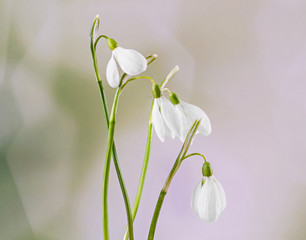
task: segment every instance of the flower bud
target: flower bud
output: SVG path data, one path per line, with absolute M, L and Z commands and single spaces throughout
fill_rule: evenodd
M 212 170 L 209 162 L 205 162 L 203 165 L 202 169 L 202 173 L 204 177 L 209 177 L 213 175 L 213 171 Z
M 118 44 L 117 43 L 114 39 L 110 38 L 108 38 L 107 41 L 107 43 L 109 47 L 112 51 L 116 48 L 117 48 Z
M 161 92 L 160 88 L 158 84 L 154 83 L 152 86 L 152 93 L 154 98 L 160 98 L 161 96 Z
M 98 33 L 99 26 L 100 22 L 99 15 L 96 15 L 95 19 L 94 20 L 94 24 L 92 29 L 91 32 L 92 39 L 93 43 L 96 41 Z
M 171 92 L 169 95 L 170 100 L 173 105 L 176 105 L 180 103 L 179 99 L 177 95 L 175 93 Z

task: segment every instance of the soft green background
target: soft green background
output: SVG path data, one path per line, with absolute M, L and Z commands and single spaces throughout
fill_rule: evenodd
M 168 86 L 185 101 L 200 106 L 210 116 L 213 131 L 210 137 L 197 136 L 191 150 L 205 154 L 213 166 L 216 178 L 223 184 L 227 195 L 228 206 L 217 222 L 212 224 L 205 223 L 193 214 L 190 207 L 190 199 L 194 187 L 201 177 L 201 160 L 196 157 L 185 162 L 175 178 L 166 198 L 157 227 L 156 240 L 184 239 L 237 240 L 305 239 L 306 202 L 306 136 L 306 94 L 306 2 L 302 0 L 231 0 L 225 1 L 207 0 L 203 1 L 163 0 L 150 1 L 142 0 L 113 1 L 95 0 L 1 0 L 0 5 L 0 240 L 91 240 L 102 239 L 101 210 L 101 187 L 106 131 L 98 90 L 94 77 L 89 47 L 89 30 L 96 13 L 101 17 L 100 32 L 115 38 L 120 46 L 136 49 L 145 55 L 159 53 L 159 58 L 146 73 L 160 82 L 176 64 L 182 69 Z M 118 111 L 118 123 L 115 136 L 121 165 L 131 201 L 134 197 L 143 157 L 151 98 L 149 81 L 139 81 L 130 85 L 123 94 Z M 168 139 L 162 145 L 154 133 L 148 174 L 143 197 L 135 223 L 136 239 L 146 239 L 150 221 L 158 194 L 181 145 L 180 141 Z M 110 210 L 111 237 L 115 240 L 122 238 L 126 221 L 122 199 L 113 167 L 111 171 Z M 100 72 L 105 80 L 104 70 L 111 53 L 103 43 L 99 49 Z M 114 91 L 105 85 L 109 104 Z

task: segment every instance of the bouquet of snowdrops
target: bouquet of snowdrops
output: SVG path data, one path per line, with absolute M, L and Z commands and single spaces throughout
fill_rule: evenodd
M 133 222 L 136 216 L 144 185 L 151 147 L 152 132 L 153 128 L 161 141 L 164 142 L 166 136 L 173 138 L 178 137 L 183 143 L 179 153 L 159 195 L 153 215 L 148 236 L 148 240 L 153 239 L 159 214 L 165 197 L 174 176 L 185 159 L 194 156 L 199 156 L 203 158 L 202 176 L 194 191 L 191 202 L 192 210 L 202 219 L 209 222 L 216 221 L 226 206 L 226 197 L 222 186 L 216 179 L 213 174 L 210 164 L 202 153 L 187 153 L 189 148 L 193 141 L 196 134 L 200 133 L 207 137 L 211 132 L 211 125 L 208 117 L 203 110 L 196 106 L 185 102 L 180 99 L 177 94 L 166 87 L 169 80 L 176 74 L 179 69 L 177 65 L 160 83 L 145 75 L 137 76 L 147 70 L 145 69 L 157 58 L 157 54 L 155 54 L 145 57 L 136 50 L 120 47 L 115 40 L 105 35 L 98 35 L 100 19 L 97 15 L 93 23 L 90 34 L 90 46 L 96 78 L 99 88 L 108 131 L 106 155 L 104 164 L 102 198 L 103 226 L 103 232 L 104 240 L 109 240 L 108 201 L 108 188 L 111 159 L 112 158 L 119 182 L 125 205 L 127 220 L 127 227 L 123 238 L 132 240 L 134 239 Z M 116 123 L 116 114 L 120 96 L 129 83 L 140 79 L 149 80 L 152 84 L 152 92 L 153 98 L 149 120 L 148 133 L 145 154 L 138 187 L 134 203 L 132 209 L 119 165 L 114 138 L 114 134 Z M 105 39 L 109 48 L 112 52 L 111 58 L 106 67 L 106 79 L 110 87 L 116 89 L 111 111 L 109 113 L 104 92 L 104 83 L 99 73 L 96 51 L 96 48 L 101 39 Z M 118 65 L 122 71 L 121 77 Z

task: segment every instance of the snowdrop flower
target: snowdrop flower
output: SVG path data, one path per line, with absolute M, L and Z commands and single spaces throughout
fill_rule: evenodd
M 196 186 L 192 198 L 191 204 L 192 208 L 196 215 L 197 215 L 202 219 L 208 222 L 213 222 L 217 220 L 225 208 L 226 206 L 226 198 L 224 190 L 222 186 L 215 178 L 212 174 L 209 163 L 205 162 L 203 166 L 203 178 Z M 206 173 L 205 169 L 206 167 Z
M 116 88 L 120 85 L 119 73 L 116 62 L 118 63 L 123 72 L 124 72 L 128 75 L 133 76 L 137 75 L 146 70 L 147 66 L 147 61 L 145 57 L 135 50 L 131 49 L 126 49 L 118 46 L 116 41 L 112 38 L 108 38 L 107 43 L 109 47 L 112 51 L 112 55 L 107 65 L 106 73 L 106 77 L 109 84 L 112 88 Z
M 165 136 L 169 136 L 173 138 L 176 137 L 180 137 L 180 130 L 182 123 L 181 124 L 182 119 L 180 118 L 179 113 L 175 108 L 173 104 L 162 95 L 159 85 L 153 84 L 152 88 L 152 92 L 154 97 L 154 100 L 152 112 L 152 123 L 154 127 L 155 131 L 162 142 L 164 142 Z M 178 72 L 179 68 L 177 65 L 167 76 L 163 82 L 161 88 L 162 90 L 165 89 L 165 86 L 174 75 Z
M 203 110 L 198 107 L 179 100 L 176 94 L 169 91 L 165 86 L 172 77 L 176 74 L 180 67 L 176 66 L 168 75 L 162 85 L 162 91 L 166 89 L 169 93 L 170 102 L 163 96 L 159 87 L 157 84 L 153 84 L 152 92 L 154 97 L 154 100 L 152 112 L 152 123 L 154 127 L 155 131 L 162 142 L 164 141 L 165 136 L 178 137 L 183 143 L 190 128 L 196 119 L 201 119 L 201 123 L 198 129 L 198 131 L 204 135 L 209 135 L 211 131 L 211 125 L 208 117 Z
M 181 120 L 176 123 L 180 124 L 179 126 L 171 125 L 170 124 L 170 129 L 171 127 L 173 131 L 177 131 L 179 133 L 179 137 L 182 142 L 185 138 L 190 128 L 196 119 L 201 119 L 201 122 L 198 131 L 202 134 L 206 136 L 210 134 L 211 132 L 211 124 L 209 119 L 205 112 L 203 110 L 196 106 L 185 102 L 180 100 L 179 99 L 176 94 L 171 92 L 169 95 L 169 97 L 176 110 L 176 116 Z
M 154 97 L 154 100 L 152 110 L 152 116 L 151 120 L 156 133 L 162 142 L 164 142 L 165 136 L 169 136 L 173 138 L 176 136 L 176 133 L 172 131 L 169 127 L 166 122 L 167 122 L 171 121 L 167 118 L 171 118 L 172 113 L 175 111 L 174 107 L 169 100 L 167 100 L 163 95 L 162 97 L 160 89 L 157 84 L 153 84 L 152 88 L 152 92 Z

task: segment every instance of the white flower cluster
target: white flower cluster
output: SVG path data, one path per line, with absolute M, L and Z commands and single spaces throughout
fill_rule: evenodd
M 194 105 L 178 100 L 177 96 L 170 92 L 170 100 L 175 99 L 179 101 L 169 101 L 166 97 L 162 95 L 158 98 L 155 98 L 154 101 L 152 113 L 152 123 L 157 135 L 163 143 L 165 136 L 177 137 L 183 142 L 190 128 L 196 119 L 201 119 L 201 123 L 198 130 L 200 133 L 206 136 L 211 133 L 211 126 L 210 121 L 208 117 L 205 112 L 198 107 Z
M 209 119 L 205 112 L 200 108 L 194 105 L 185 102 L 179 99 L 177 95 L 165 87 L 170 78 L 172 78 L 179 69 L 177 65 L 169 74 L 161 86 L 153 83 L 152 91 L 154 98 L 152 110 L 151 121 L 154 127 L 156 134 L 163 143 L 166 136 L 173 138 L 177 137 L 183 142 L 195 120 L 201 120 L 200 124 L 198 128 L 198 132 L 206 136 L 211 133 L 211 124 Z M 202 219 L 209 222 L 216 221 L 226 206 L 226 197 L 222 186 L 215 178 L 212 174 L 209 163 L 205 160 L 203 167 L 203 178 L 196 186 L 193 194 L 191 203 L 193 211 Z M 146 58 L 141 54 L 135 50 L 131 49 L 126 49 L 118 46 L 116 41 L 103 35 L 107 40 L 107 44 L 112 51 L 112 55 L 107 65 L 106 72 L 106 78 L 109 84 L 112 88 L 116 88 L 120 87 L 120 79 L 117 64 L 119 65 L 123 72 L 130 76 L 135 76 L 145 71 L 148 64 Z M 93 31 L 93 41 L 97 41 L 98 21 L 96 21 Z M 169 101 L 163 93 L 164 91 L 168 91 L 169 95 Z

